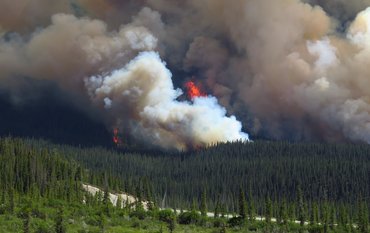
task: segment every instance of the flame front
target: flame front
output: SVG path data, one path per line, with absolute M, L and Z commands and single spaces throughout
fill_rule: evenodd
M 206 94 L 202 92 L 200 88 L 197 86 L 196 85 L 193 81 L 188 81 L 185 85 L 185 86 L 187 89 L 187 93 L 188 97 L 192 100 L 197 97 L 203 97 L 207 96 Z
M 119 135 L 118 134 L 119 132 L 117 128 L 116 127 L 113 131 L 113 140 L 114 144 L 116 144 L 118 146 L 120 142 Z

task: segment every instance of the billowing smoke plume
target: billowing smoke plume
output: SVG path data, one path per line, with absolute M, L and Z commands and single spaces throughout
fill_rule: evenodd
M 74 96 L 75 104 L 83 106 L 90 112 L 98 112 L 109 128 L 118 128 L 145 142 L 165 148 L 183 149 L 201 146 L 221 141 L 243 140 L 249 137 L 241 131 L 242 126 L 256 137 L 260 136 L 276 139 L 341 141 L 346 140 L 370 142 L 370 8 L 370 1 L 362 0 L 347 1 L 335 0 L 233 0 L 163 0 L 129 1 L 107 0 L 62 0 L 56 5 L 43 0 L 37 0 L 39 8 L 33 8 L 28 0 L 0 2 L 0 14 L 0 87 L 12 90 L 20 87 L 19 77 L 51 81 L 64 90 L 67 96 Z M 208 96 L 185 100 L 181 90 L 189 79 L 201 84 Z M 242 124 L 227 113 L 236 115 Z
M 175 101 L 182 94 L 180 90 L 175 90 L 172 83 L 170 71 L 166 69 L 165 65 L 156 53 L 150 52 L 143 52 L 122 69 L 114 71 L 110 74 L 104 77 L 98 77 L 94 76 L 86 80 L 86 84 L 92 97 L 98 103 L 104 103 L 104 108 L 114 117 L 119 116 L 117 124 L 124 122 L 129 123 L 130 129 L 136 136 L 164 148 L 169 148 L 186 149 L 190 147 L 197 147 L 204 146 L 221 141 L 225 141 L 248 140 L 248 135 L 241 132 L 241 123 L 236 120 L 235 117 L 225 117 L 226 111 L 217 104 L 217 100 L 213 97 L 203 97 L 195 98 L 193 103 Z

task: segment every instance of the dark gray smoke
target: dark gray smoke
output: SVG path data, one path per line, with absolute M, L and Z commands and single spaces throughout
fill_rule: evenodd
M 5 0 L 0 3 L 0 32 L 2 36 L 0 43 L 0 85 L 10 90 L 21 88 L 17 76 L 54 82 L 69 95 L 78 96 L 75 105 L 82 105 L 89 112 L 99 111 L 108 127 L 129 130 L 133 136 L 162 147 L 182 149 L 207 145 L 220 141 L 246 140 L 248 136 L 241 131 L 241 123 L 228 114 L 236 114 L 248 132 L 254 135 L 264 135 L 274 139 L 325 140 L 329 141 L 346 140 L 370 142 L 370 85 L 369 81 L 370 31 L 370 10 L 366 9 L 370 1 L 314 0 L 301 1 L 295 0 L 233 0 L 170 0 L 125 1 L 101 0 L 63 0 L 54 5 L 45 0 Z M 182 92 L 174 86 L 169 68 L 183 76 L 175 78 L 178 86 L 190 79 L 201 85 L 210 96 L 187 101 L 180 101 Z

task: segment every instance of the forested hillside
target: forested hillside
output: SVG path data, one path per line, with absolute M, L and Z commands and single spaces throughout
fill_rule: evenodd
M 366 145 L 340 144 L 313 144 L 278 142 L 256 142 L 252 143 L 233 143 L 216 145 L 210 148 L 185 153 L 167 153 L 156 151 L 137 153 L 115 151 L 98 148 L 82 149 L 64 146 L 57 147 L 65 157 L 74 159 L 93 171 L 107 172 L 111 176 L 122 177 L 118 180 L 110 183 L 110 187 L 132 193 L 142 192 L 144 196 L 154 196 L 157 203 L 166 207 L 172 207 L 188 209 L 194 204 L 198 206 L 201 201 L 202 192 L 207 194 L 206 202 L 210 211 L 218 207 L 226 212 L 238 212 L 240 191 L 244 192 L 247 201 L 257 214 L 266 215 L 266 201 L 271 200 L 273 215 L 279 217 L 281 208 L 286 208 L 287 214 L 292 219 L 297 218 L 300 211 L 296 201 L 301 198 L 304 205 L 305 218 L 323 218 L 323 209 L 327 208 L 335 214 L 334 218 L 339 218 L 340 211 L 357 218 L 358 211 L 362 208 L 369 209 L 370 185 L 370 146 Z M 88 182 L 102 184 L 102 180 L 95 180 L 92 176 Z M 34 141 L 31 143 L 47 146 L 46 142 Z M 139 184 L 139 190 L 135 184 Z
M 263 142 L 222 144 L 192 152 L 170 153 L 155 151 L 136 153 L 98 148 L 79 148 L 53 144 L 43 141 L 5 138 L 0 140 L 0 179 L 1 196 L 0 215 L 6 213 L 18 216 L 7 229 L 11 229 L 14 224 L 20 227 L 29 223 L 31 217 L 35 228 L 56 226 L 59 213 L 65 208 L 69 217 L 77 223 L 71 223 L 71 228 L 80 228 L 87 220 L 96 228 L 111 224 L 105 224 L 104 218 L 119 218 L 111 221 L 121 221 L 121 225 L 129 223 L 119 219 L 126 215 L 135 216 L 145 220 L 147 214 L 133 212 L 129 209 L 111 211 L 105 194 L 94 198 L 81 189 L 82 182 L 96 185 L 106 191 L 123 191 L 136 195 L 139 200 L 155 200 L 149 215 L 161 219 L 161 214 L 154 209 L 159 206 L 198 211 L 205 215 L 207 211 L 214 212 L 215 219 L 228 213 L 241 217 L 229 219 L 228 227 L 242 226 L 245 218 L 252 223 L 262 215 L 268 227 L 272 220 L 280 224 L 299 222 L 302 226 L 308 223 L 310 232 L 327 232 L 331 229 L 335 232 L 367 232 L 369 219 L 370 147 L 366 145 L 312 144 L 296 144 L 284 142 Z M 195 211 L 191 215 L 180 214 L 177 221 L 182 224 L 196 223 L 206 227 L 208 220 L 199 220 Z M 294 232 L 295 227 L 283 229 Z M 248 228 L 253 229 L 258 226 L 251 224 Z M 154 224 L 154 228 L 158 227 L 162 224 Z M 215 225 L 223 226 L 222 222 Z

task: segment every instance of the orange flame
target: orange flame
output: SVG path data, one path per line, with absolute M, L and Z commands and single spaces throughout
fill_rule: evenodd
M 113 142 L 117 145 L 119 145 L 120 141 L 118 133 L 119 133 L 119 131 L 116 127 L 113 131 Z
M 197 97 L 203 97 L 207 96 L 206 94 L 202 92 L 200 88 L 197 86 L 196 85 L 193 81 L 189 81 L 185 83 L 185 87 L 187 88 L 187 93 L 188 97 L 192 100 Z

